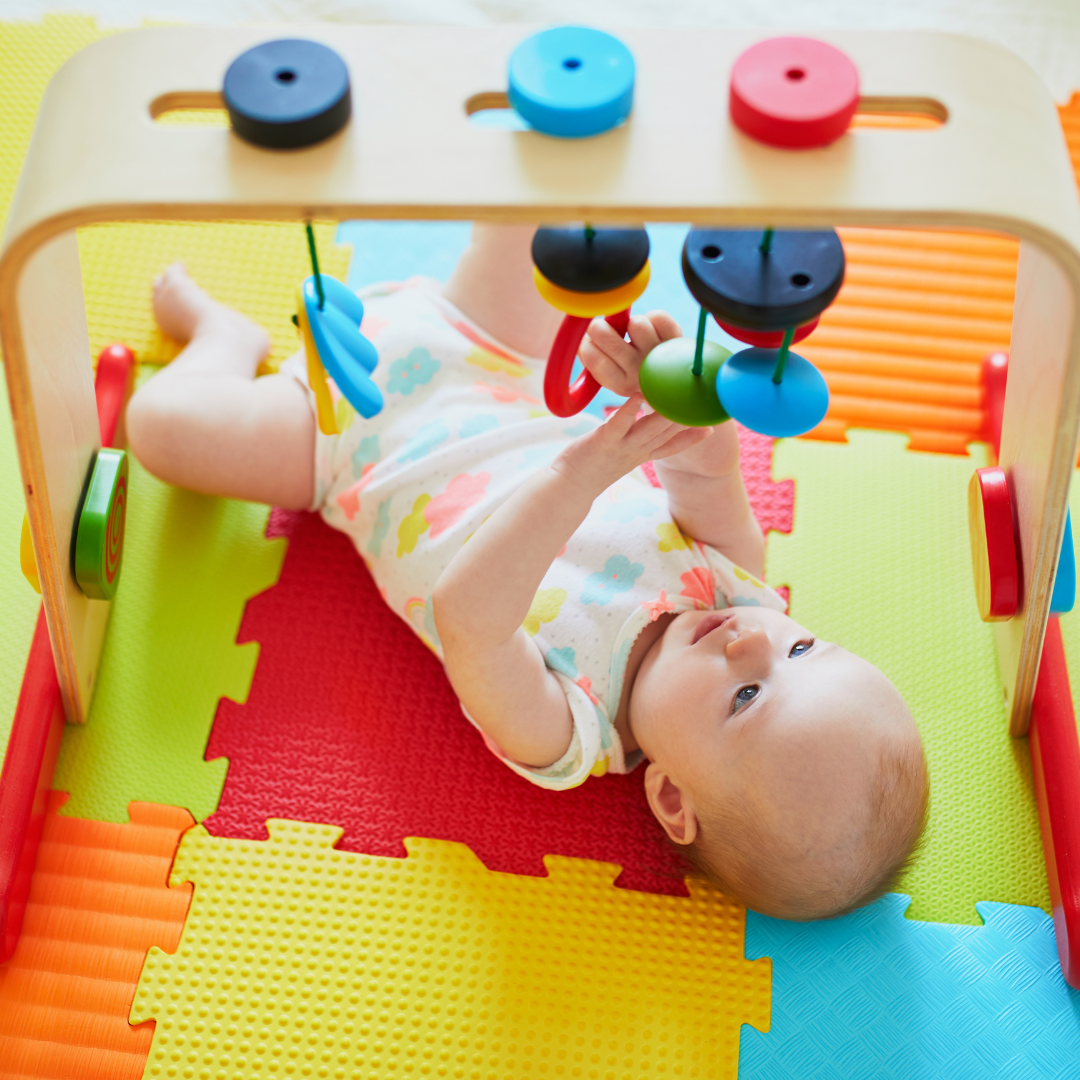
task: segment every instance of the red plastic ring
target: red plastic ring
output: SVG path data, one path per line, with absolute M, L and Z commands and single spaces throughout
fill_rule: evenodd
M 781 348 L 785 331 L 755 331 L 725 323 L 716 320 L 718 325 L 732 337 L 753 347 L 764 348 Z M 792 343 L 800 342 L 809 336 L 817 326 L 820 318 L 815 318 L 810 322 L 796 328 Z
M 564 418 L 577 414 L 591 402 L 601 386 L 586 369 L 571 386 L 569 382 L 574 363 L 587 327 L 592 318 L 566 315 L 556 336 L 549 354 L 544 381 L 544 392 L 547 409 L 556 416 Z M 631 310 L 627 309 L 604 318 L 621 336 L 626 334 Z

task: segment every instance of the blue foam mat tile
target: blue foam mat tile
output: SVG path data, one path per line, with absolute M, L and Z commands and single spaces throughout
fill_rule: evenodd
M 924 923 L 904 918 L 911 899 L 892 893 L 869 907 L 841 918 L 808 924 L 791 923 L 748 912 L 746 958 L 773 958 L 773 1013 L 769 1033 L 742 1028 L 739 1080 L 827 1080 L 878 1077 L 884 1080 L 1080 1079 L 1080 993 L 1066 985 L 1059 969 L 1052 920 L 1040 909 L 988 902 L 975 905 L 985 925 L 978 927 Z

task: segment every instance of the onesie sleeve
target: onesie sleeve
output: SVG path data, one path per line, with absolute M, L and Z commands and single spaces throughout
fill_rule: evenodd
M 570 745 L 562 757 L 551 765 L 541 768 L 525 766 L 510 759 L 502 751 L 479 727 L 462 705 L 463 714 L 480 730 L 487 747 L 514 772 L 540 787 L 553 790 L 569 789 L 580 785 L 591 775 L 600 775 L 609 771 L 626 771 L 622 761 L 622 749 L 616 733 L 611 728 L 605 738 L 605 730 L 610 728 L 584 690 L 566 675 L 552 670 L 566 695 L 573 719 L 573 732 Z
M 760 606 L 786 613 L 788 605 L 782 596 L 715 549 L 702 543 L 700 548 L 712 574 L 716 593 L 715 604 L 716 608 L 744 606 Z

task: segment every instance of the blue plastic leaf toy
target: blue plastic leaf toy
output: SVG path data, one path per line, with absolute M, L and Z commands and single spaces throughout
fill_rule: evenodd
M 370 377 L 377 364 L 377 353 L 373 345 L 359 332 L 363 316 L 363 302 L 342 283 L 326 275 L 319 275 L 326 301 L 320 311 L 319 296 L 314 276 L 306 278 L 302 287 L 305 314 L 319 359 L 341 393 L 362 417 L 369 418 L 380 412 L 384 403 L 383 395 Z

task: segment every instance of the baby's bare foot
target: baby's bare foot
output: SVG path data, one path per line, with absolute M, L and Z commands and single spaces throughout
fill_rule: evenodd
M 156 320 L 164 333 L 183 343 L 206 334 L 214 333 L 230 336 L 234 348 L 253 353 L 260 359 L 269 351 L 270 341 L 265 331 L 243 315 L 215 301 L 191 279 L 182 264 L 176 262 L 154 280 L 153 307 Z

